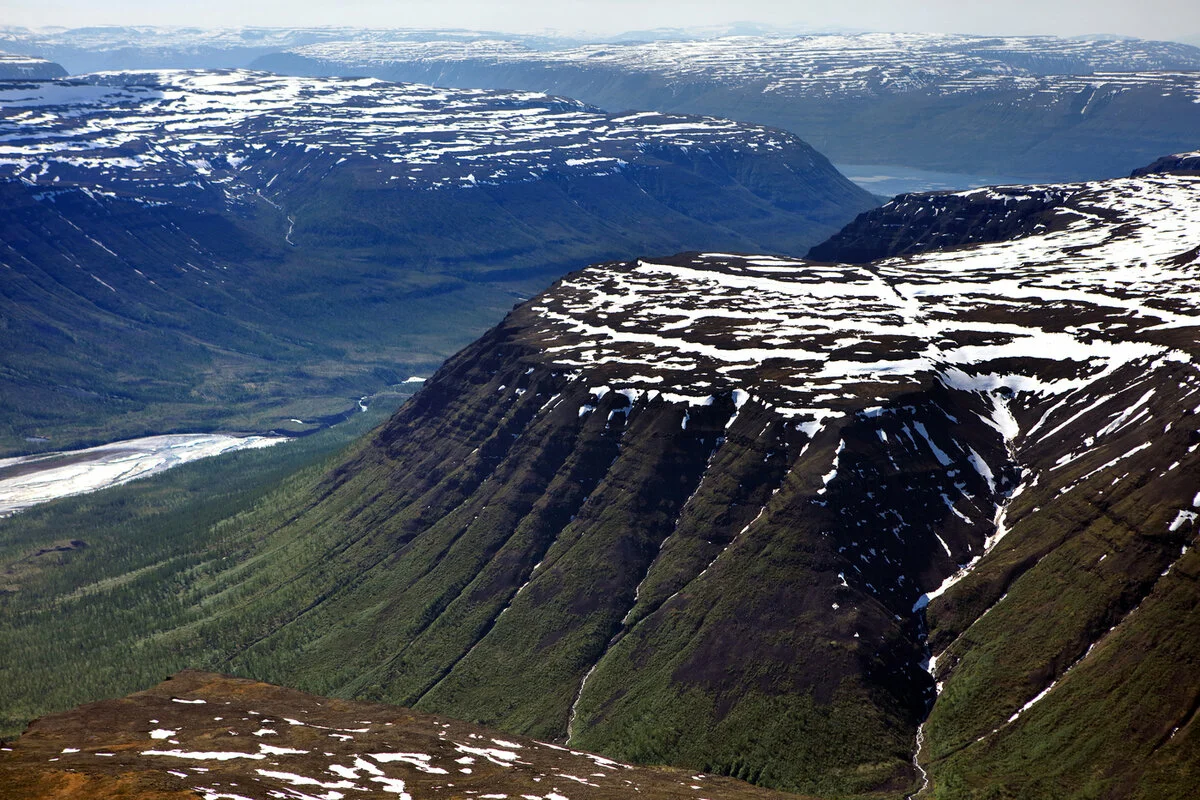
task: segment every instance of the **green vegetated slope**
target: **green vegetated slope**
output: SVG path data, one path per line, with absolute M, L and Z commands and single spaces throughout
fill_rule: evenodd
M 178 647 L 169 632 L 184 630 L 207 616 L 207 608 L 194 602 L 196 582 L 211 586 L 212 575 L 224 572 L 237 552 L 228 532 L 242 516 L 265 504 L 285 515 L 288 502 L 301 502 L 304 490 L 342 456 L 334 456 L 393 411 L 403 396 L 378 396 L 369 410 L 327 430 L 265 449 L 242 451 L 181 466 L 153 477 L 92 494 L 52 502 L 0 520 L 0 736 L 18 733 L 33 717 L 99 698 L 119 696 L 190 664 L 213 660 L 207 653 L 225 654 L 223 643 L 214 640 L 205 647 Z
M 828 513 L 807 509 L 839 440 L 832 433 L 806 448 L 804 436 L 750 405 L 736 415 L 730 397 L 691 412 L 662 400 L 632 412 L 621 394 L 580 415 L 591 394 L 587 385 L 538 364 L 538 348 L 523 339 L 532 314 L 527 310 L 452 360 L 403 411 L 330 472 L 302 471 L 248 509 L 157 539 L 162 549 L 96 575 L 101 546 L 63 556 L 67 566 L 21 586 L 4 600 L 19 680 L 9 683 L 10 726 L 26 715 L 72 704 L 79 696 L 115 694 L 181 662 L 263 677 L 323 694 L 382 700 L 476 721 L 648 763 L 671 763 L 784 788 L 841 795 L 895 795 L 912 784 L 911 741 L 923 712 L 926 687 L 914 618 L 898 616 L 912 601 L 904 592 L 887 603 L 838 580 L 846 563 L 821 532 L 845 517 L 874 518 L 851 484 L 831 495 Z M 43 693 L 68 653 L 86 653 L 86 683 Z M 928 453 L 888 483 L 949 479 Z M 882 457 L 873 429 L 844 434 L 865 464 Z M 942 504 L 932 486 L 904 501 L 909 517 Z M 48 509 L 7 525 L 73 519 Z M 929 548 L 914 545 L 906 558 L 924 565 Z M 998 442 L 984 439 L 976 447 L 996 459 Z M 944 535 L 960 543 L 976 536 L 966 528 Z M 936 557 L 935 576 L 954 567 L 948 559 Z M 98 632 L 97 620 L 112 615 L 115 622 Z M 931 402 L 910 395 L 901 404 Z

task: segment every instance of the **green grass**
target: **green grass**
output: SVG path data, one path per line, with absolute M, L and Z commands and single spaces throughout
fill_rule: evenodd
M 196 585 L 231 567 L 230 522 L 268 506 L 275 509 L 300 496 L 356 438 L 384 419 L 404 397 L 394 395 L 378 397 L 370 410 L 332 428 L 270 448 L 237 452 L 184 465 L 153 477 L 92 494 L 52 502 L 0 520 L 0 581 L 9 589 L 0 596 L 0 736 L 18 733 L 31 718 L 100 698 L 120 696 L 145 687 L 182 668 L 200 664 L 217 665 L 226 652 L 220 641 L 194 641 L 191 632 L 207 615 L 210 605 L 190 603 Z M 83 539 L 86 548 L 29 559 L 37 549 L 64 539 Z M 224 585 L 219 582 L 208 589 L 218 599 Z M 178 646 L 181 635 L 192 646 Z

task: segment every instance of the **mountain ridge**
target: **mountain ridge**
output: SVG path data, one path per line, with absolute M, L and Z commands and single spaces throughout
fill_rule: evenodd
M 324 693 L 397 703 L 639 763 L 665 763 L 822 797 L 904 797 L 931 786 L 936 796 L 1189 797 L 1200 738 L 1194 719 L 1198 524 L 1195 476 L 1200 474 L 1199 276 L 1196 255 L 1200 186 L 1185 154 L 1134 178 L 1061 185 L 912 196 L 859 218 L 825 261 L 715 252 L 602 263 L 569 274 L 451 359 L 386 423 L 321 474 L 309 474 L 253 510 L 219 526 L 222 545 L 204 554 L 206 568 L 178 576 L 188 625 L 172 624 L 166 609 L 131 603 L 156 633 L 138 641 L 149 654 L 186 654 L 205 665 Z M 984 239 L 926 222 L 945 213 L 967 217 L 1010 208 L 1017 222 Z M 836 260 L 872 237 L 884 230 L 890 254 L 861 264 Z M 74 642 L 84 608 L 65 602 L 53 612 Z M 40 612 L 22 605 L 21 624 L 36 626 Z
M 0 80 L 15 80 L 48 79 L 64 77 L 68 74 L 65 69 L 60 65 L 45 59 L 9 53 L 0 52 Z
M 514 794 L 548 800 L 624 797 L 631 790 L 662 798 L 780 798 L 785 796 L 726 779 L 677 770 L 637 768 L 599 756 L 527 739 L 498 738 L 501 734 L 475 726 L 393 707 L 333 700 L 223 675 L 184 670 L 151 689 L 120 700 L 94 703 L 77 711 L 37 720 L 20 739 L 0 753 L 0 770 L 8 797 L 47 799 L 80 795 L 149 798 L 186 797 L 261 799 L 304 796 L 306 791 L 327 790 L 322 796 L 361 798 L 387 796 L 460 797 L 468 793 L 497 799 Z

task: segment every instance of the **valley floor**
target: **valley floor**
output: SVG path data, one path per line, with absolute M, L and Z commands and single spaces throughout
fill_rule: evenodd
M 286 436 L 235 436 L 220 434 L 180 434 L 139 438 L 76 451 L 0 459 L 0 516 L 5 516 L 44 502 L 106 488 L 149 476 L 192 461 L 242 449 L 266 447 L 288 441 Z

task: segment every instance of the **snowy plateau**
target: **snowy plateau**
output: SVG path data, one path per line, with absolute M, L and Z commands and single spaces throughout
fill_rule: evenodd
M 730 37 L 701 41 L 589 45 L 545 52 L 506 40 L 399 42 L 325 42 L 294 48 L 289 53 L 318 62 L 358 71 L 404 62 L 456 62 L 481 59 L 499 67 L 520 62 L 548 67 L 568 65 L 608 68 L 655 76 L 670 84 L 704 81 L 791 98 L 882 95 L 927 90 L 948 94 L 1018 88 L 1034 93 L 1056 91 L 1060 85 L 1095 85 L 1114 80 L 1131 84 L 1141 81 L 1197 97 L 1195 75 L 1166 73 L 1200 69 L 1200 49 L 1167 42 L 1074 40 L 1051 37 L 987 37 L 952 35 L 881 33 L 792 37 Z M 1048 78 L 1054 73 L 1097 74 L 1094 78 Z M 1106 73 L 1132 73 L 1122 77 Z
M 1200 117 L 1200 49 L 1184 44 L 1135 40 L 1112 41 L 1047 37 L 995 37 L 929 34 L 878 33 L 849 35 L 737 36 L 706 40 L 597 44 L 546 50 L 503 38 L 462 41 L 325 41 L 259 57 L 253 65 L 282 73 L 314 75 L 363 75 L 455 85 L 546 89 L 610 108 L 645 108 L 714 115 L 774 126 L 796 133 L 839 164 L 887 165 L 971 175 L 1021 176 L 1054 181 L 1117 177 L 1166 152 L 1192 148 Z
M 8 175 L 47 186 L 69 177 L 73 183 L 125 190 L 218 187 L 235 193 L 239 173 L 251 173 L 269 152 L 297 148 L 321 154 L 325 172 L 350 158 L 369 158 L 391 180 L 426 188 L 529 181 L 553 170 L 591 176 L 619 171 L 659 147 L 706 149 L 731 144 L 750 151 L 780 150 L 797 140 L 784 133 L 723 120 L 651 113 L 607 114 L 578 102 L 537 93 L 444 89 L 366 79 L 295 78 L 243 71 L 175 71 L 99 74 L 73 80 L 0 86 L 0 168 Z
M 1200 280 L 1196 265 L 1200 211 L 1200 179 L 1192 175 L 1151 175 L 1123 180 L 1072 185 L 986 188 L 951 197 L 1011 204 L 1044 192 L 1064 195 L 1035 235 L 862 265 L 816 263 L 771 256 L 702 255 L 658 263 L 647 261 L 588 269 L 559 282 L 549 301 L 532 306 L 540 316 L 547 361 L 561 368 L 602 372 L 607 384 L 642 394 L 690 388 L 699 403 L 712 393 L 743 389 L 815 433 L 829 421 L 862 410 L 856 403 L 887 400 L 869 393 L 873 387 L 893 387 L 888 394 L 935 379 L 953 388 L 1005 396 L 1062 397 L 1081 391 L 1135 361 L 1148 370 L 1170 362 L 1191 362 L 1190 353 L 1166 344 L 1171 333 L 1200 326 Z M 768 363 L 777 377 L 763 383 L 756 379 Z

